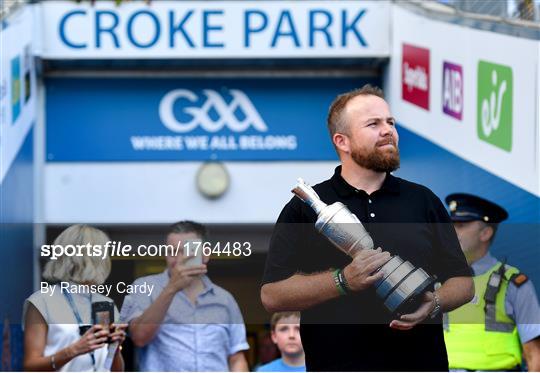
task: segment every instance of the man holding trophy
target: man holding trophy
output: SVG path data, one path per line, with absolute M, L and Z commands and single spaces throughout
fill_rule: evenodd
M 440 371 L 449 370 L 444 342 L 441 313 L 452 310 L 471 300 L 474 294 L 471 274 L 445 208 L 439 199 L 427 188 L 396 177 L 389 173 L 399 168 L 398 136 L 394 119 L 380 89 L 367 85 L 360 89 L 338 96 L 330 107 L 327 126 L 341 162 L 331 179 L 311 187 L 300 180 L 292 192 L 296 195 L 282 210 L 273 233 L 261 290 L 261 300 L 269 312 L 301 311 L 301 337 L 304 345 L 307 371 L 358 371 L 393 370 Z M 440 282 L 441 286 L 435 291 L 434 282 Z

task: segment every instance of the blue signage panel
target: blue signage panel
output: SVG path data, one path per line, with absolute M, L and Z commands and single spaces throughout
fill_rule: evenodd
M 50 162 L 77 161 L 117 161 L 270 160 L 336 160 L 336 155 L 327 132 L 326 121 L 328 107 L 336 95 L 368 83 L 377 83 L 377 81 L 354 78 L 322 78 L 318 79 L 298 78 L 193 79 L 163 78 L 51 78 L 46 80 L 46 159 Z

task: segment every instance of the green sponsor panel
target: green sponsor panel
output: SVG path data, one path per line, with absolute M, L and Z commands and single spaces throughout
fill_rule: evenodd
M 496 64 L 484 61 L 479 61 L 477 72 L 477 134 L 480 139 L 506 151 L 510 152 L 512 149 L 513 87 L 513 76 L 511 67 Z

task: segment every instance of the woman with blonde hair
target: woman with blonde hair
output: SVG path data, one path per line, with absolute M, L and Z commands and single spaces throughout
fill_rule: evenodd
M 92 325 L 92 302 L 108 302 L 113 303 L 111 299 L 97 292 L 67 290 L 75 288 L 88 288 L 103 284 L 111 271 L 111 262 L 109 257 L 91 256 L 85 249 L 47 261 L 42 277 L 50 283 L 46 291 L 40 290 L 31 295 L 25 302 L 23 310 L 24 336 L 24 371 L 102 371 L 106 370 L 121 371 L 125 367 L 119 347 L 108 356 L 108 343 L 120 345 L 124 341 L 127 324 L 112 324 L 113 328 L 100 324 Z M 100 230 L 86 225 L 72 225 L 63 231 L 53 243 L 59 247 L 100 246 L 104 248 L 109 240 L 108 236 Z M 118 311 L 114 305 L 114 320 L 118 319 Z M 109 361 L 112 357 L 112 367 Z

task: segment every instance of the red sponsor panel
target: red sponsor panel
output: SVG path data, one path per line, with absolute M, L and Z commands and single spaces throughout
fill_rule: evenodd
M 403 43 L 402 55 L 402 99 L 429 111 L 430 67 L 430 53 L 429 49 L 422 48 Z

